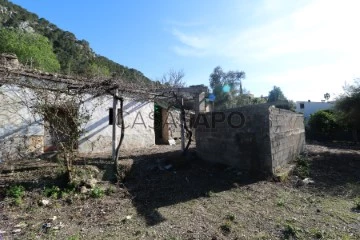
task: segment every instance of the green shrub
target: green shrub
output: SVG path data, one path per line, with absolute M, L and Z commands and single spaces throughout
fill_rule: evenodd
M 359 198 L 355 200 L 355 208 L 356 210 L 360 211 L 360 198 Z
M 229 222 L 227 222 L 223 224 L 220 226 L 220 229 L 224 235 L 226 235 L 230 234 L 231 230 L 231 226 Z
M 321 140 L 334 140 L 335 138 L 335 133 L 340 130 L 340 127 L 336 120 L 336 113 L 330 110 L 320 110 L 310 115 L 307 128 L 307 137 L 311 139 L 323 141 Z
M 31 33 L 25 32 L 18 30 L 1 28 L 0 31 L 0 52 L 11 53 L 16 54 L 20 62 L 24 64 L 30 64 L 34 67 L 45 71 L 56 72 L 60 70 L 60 65 L 54 52 L 51 44 L 49 40 L 45 37 L 41 35 L 36 33 Z
M 23 186 L 19 185 L 14 185 L 9 188 L 7 192 L 7 196 L 11 198 L 22 198 L 24 196 L 25 192 L 25 188 Z
M 227 214 L 225 217 L 225 219 L 230 221 L 233 222 L 235 221 L 235 215 L 233 214 Z
M 112 186 L 110 186 L 105 190 L 105 194 L 109 196 L 110 195 L 114 193 L 115 193 L 116 189 Z
M 294 226 L 290 224 L 286 224 L 283 230 L 283 234 L 285 239 L 296 239 L 298 234 L 298 229 Z
M 57 199 L 58 198 L 61 196 L 61 192 L 60 188 L 56 186 L 51 186 L 53 187 L 48 187 L 44 189 L 44 192 L 43 192 L 46 197 L 49 197 Z
M 15 205 L 20 205 L 22 203 L 22 199 L 25 194 L 25 188 L 23 186 L 19 185 L 14 185 L 9 188 L 6 193 L 7 197 L 12 198 Z
M 294 174 L 303 179 L 309 177 L 310 173 L 310 166 L 309 159 L 305 156 L 299 156 L 296 161 L 296 166 L 294 170 Z
M 99 198 L 103 197 L 105 193 L 104 190 L 98 187 L 95 187 L 95 188 L 91 190 L 90 195 L 91 197 L 95 198 Z

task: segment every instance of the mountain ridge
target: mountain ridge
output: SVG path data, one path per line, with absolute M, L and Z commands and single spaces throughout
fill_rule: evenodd
M 58 27 L 44 18 L 39 18 L 37 14 L 30 12 L 22 7 L 7 0 L 0 0 L 0 28 L 10 29 L 27 32 L 31 32 L 39 34 L 47 38 L 50 42 L 53 48 L 53 51 L 60 64 L 60 74 L 77 75 L 84 77 L 93 77 L 99 75 L 107 77 L 113 76 L 116 77 L 122 77 L 126 80 L 131 81 L 150 82 L 151 80 L 138 70 L 124 66 L 94 52 L 91 48 L 89 42 L 83 39 L 79 40 L 73 33 L 62 29 Z

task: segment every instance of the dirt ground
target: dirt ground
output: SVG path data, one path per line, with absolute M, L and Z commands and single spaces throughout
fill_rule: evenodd
M 176 148 L 179 146 L 156 146 L 151 149 L 123 153 L 124 168 L 128 170 L 123 184 L 117 185 L 110 183 L 112 164 L 109 159 L 99 157 L 81 158 L 77 163 L 78 168 L 97 179 L 97 186 L 93 190 L 85 189 L 71 191 L 55 196 L 46 195 L 46 191 L 54 185 L 62 187 L 61 169 L 58 163 L 51 160 L 24 160 L 12 165 L 5 163 L 0 163 L 0 239 L 169 239 L 351 239 L 360 239 L 360 212 L 357 208 L 356 202 L 360 196 L 360 147 L 333 143 L 328 145 L 312 144 L 307 145 L 307 154 L 309 161 L 310 179 L 315 181 L 305 185 L 297 176 L 291 176 L 287 181 L 282 183 L 261 179 L 254 179 L 246 173 L 229 167 L 203 162 L 197 159 L 193 148 L 188 158 L 182 158 Z M 9 187 L 19 184 L 25 188 L 25 194 L 17 205 L 11 197 L 6 197 Z M 45 205 L 43 200 L 50 200 Z

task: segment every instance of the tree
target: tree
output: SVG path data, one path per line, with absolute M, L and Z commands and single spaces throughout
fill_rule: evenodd
M 214 103 L 216 109 L 231 108 L 229 107 L 238 106 L 239 102 L 243 99 L 240 97 L 244 92 L 242 85 L 242 80 L 245 79 L 245 72 L 241 71 L 234 71 L 224 72 L 220 66 L 216 66 L 210 75 L 209 80 L 210 86 L 214 95 L 217 97 Z
M 358 141 L 357 131 L 359 130 L 360 122 L 360 79 L 356 79 L 354 85 L 348 85 L 344 87 L 344 93 L 337 98 L 335 104 L 335 109 L 338 110 L 339 120 L 344 124 L 348 124 L 352 129 L 354 141 Z
M 330 98 L 330 94 L 329 93 L 325 93 L 324 96 L 324 97 L 327 102 Z
M 339 127 L 336 121 L 336 115 L 333 111 L 329 110 L 320 110 L 310 115 L 309 122 L 308 120 L 308 124 L 309 130 L 308 128 L 307 134 L 311 139 L 320 140 L 333 140 L 335 132 L 339 129 Z
M 269 93 L 268 98 L 268 102 L 269 102 L 286 101 L 287 99 L 284 95 L 280 87 L 274 86 L 272 90 Z
M 280 87 L 274 86 L 272 90 L 269 93 L 267 102 L 270 103 L 274 103 L 275 105 L 275 107 L 288 110 L 295 112 L 296 105 L 293 100 L 288 100 L 283 93 Z
M 54 53 L 51 45 L 48 39 L 45 37 L 35 33 L 29 33 L 16 30 L 4 29 L 0 29 L 0 52 L 5 53 L 12 53 L 16 54 L 20 62 L 26 65 L 46 71 L 52 72 L 56 72 L 60 70 L 60 65 Z
M 184 71 L 182 70 L 176 71 L 172 69 L 163 75 L 160 81 L 160 83 L 167 87 L 181 88 L 186 86 L 186 82 L 183 79 L 185 75 Z

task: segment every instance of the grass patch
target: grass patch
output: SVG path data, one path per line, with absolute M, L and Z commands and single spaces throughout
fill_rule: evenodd
M 309 177 L 310 175 L 310 163 L 308 157 L 302 155 L 302 156 L 297 157 L 296 164 L 296 166 L 294 170 L 294 174 L 303 179 Z
M 56 199 L 58 199 L 60 197 L 61 193 L 61 189 L 57 186 L 52 186 L 50 187 L 46 187 L 43 192 L 44 196 L 49 197 Z
M 96 187 L 92 189 L 90 193 L 90 196 L 93 198 L 102 198 L 104 196 L 105 192 L 104 190 L 98 187 Z
M 235 215 L 231 214 L 227 214 L 225 217 L 225 219 L 230 221 L 233 222 L 235 221 Z
M 222 232 L 225 236 L 230 234 L 231 230 L 231 226 L 229 222 L 227 222 L 223 224 L 220 226 L 221 233 Z
M 354 209 L 358 211 L 360 211 L 360 198 L 359 198 L 355 200 L 355 204 Z
M 277 206 L 282 207 L 285 205 L 285 200 L 282 198 L 281 198 L 277 200 Z
M 105 194 L 108 196 L 109 196 L 116 192 L 116 191 L 115 187 L 111 186 L 110 186 L 105 190 Z
M 284 239 L 295 239 L 293 238 L 297 239 L 298 237 L 298 229 L 294 226 L 288 223 L 288 224 L 285 225 L 283 231 Z
M 6 193 L 7 197 L 13 199 L 13 203 L 16 205 L 21 205 L 22 203 L 22 199 L 25 194 L 25 188 L 23 186 L 19 185 L 14 185 L 9 188 Z

